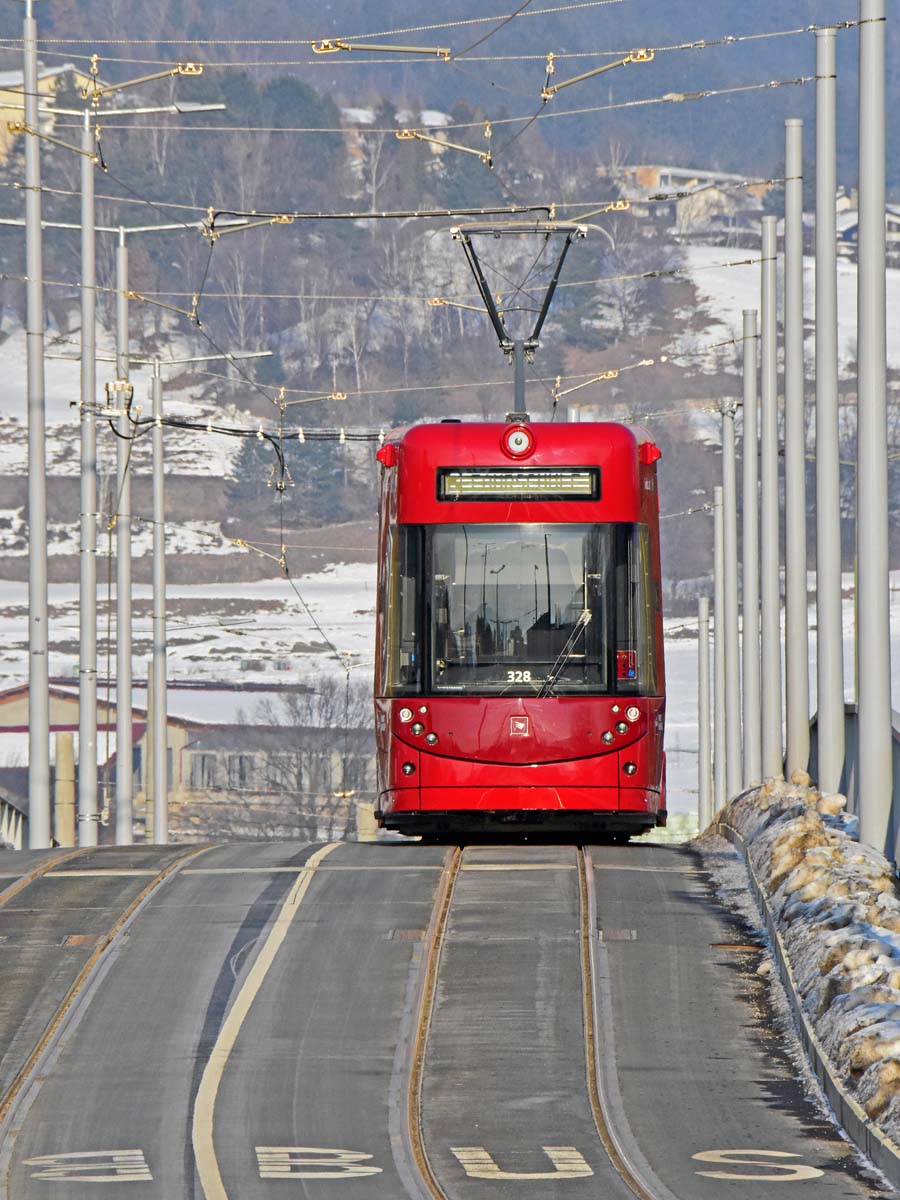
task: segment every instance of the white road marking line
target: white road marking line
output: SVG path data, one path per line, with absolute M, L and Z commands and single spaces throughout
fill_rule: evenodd
M 489 864 L 465 863 L 459 868 L 463 871 L 530 871 L 553 870 L 575 870 L 575 864 L 559 863 L 546 864 L 540 863 L 534 864 L 526 863 L 522 864 L 506 863 Z
M 114 877 L 156 877 L 159 873 L 159 869 L 63 869 L 46 872 L 43 877 L 48 879 L 59 878 L 91 878 Z
M 83 1151 L 44 1155 L 23 1160 L 23 1165 L 41 1168 L 31 1173 L 31 1178 L 56 1181 L 95 1182 L 127 1182 L 152 1181 L 152 1174 L 141 1149 L 110 1151 Z
M 305 868 L 301 866 L 272 866 L 268 867 L 234 867 L 186 869 L 179 874 L 186 875 L 219 875 L 242 874 L 276 874 L 283 873 L 299 875 Z M 320 867 L 320 871 L 333 872 L 356 872 L 372 870 L 385 871 L 414 871 L 431 870 L 439 872 L 442 868 L 440 864 L 416 864 L 380 865 L 362 863 L 353 865 Z
M 303 1178 L 308 1179 L 342 1179 L 366 1177 L 382 1173 L 382 1167 L 361 1165 L 373 1158 L 371 1154 L 340 1149 L 309 1147 L 268 1147 L 258 1146 L 256 1150 L 261 1179 Z
M 542 1149 L 555 1168 L 553 1171 L 532 1173 L 503 1171 L 484 1147 L 449 1147 L 465 1171 L 468 1177 L 480 1179 L 499 1179 L 525 1181 L 537 1181 L 591 1176 L 594 1172 L 577 1148 L 569 1146 L 543 1146 Z
M 251 968 L 223 1023 L 204 1070 L 195 1102 L 192 1127 L 192 1143 L 201 1186 L 206 1200 L 228 1200 L 215 1153 L 213 1121 L 216 1098 L 225 1069 L 241 1028 L 311 883 L 320 862 L 341 843 L 332 843 L 323 847 L 311 856 L 277 915 L 267 938 Z
M 643 872 L 656 874 L 667 873 L 687 875 L 698 875 L 703 873 L 696 868 L 686 867 L 665 867 L 631 864 L 599 863 L 594 861 L 594 870 L 625 871 Z

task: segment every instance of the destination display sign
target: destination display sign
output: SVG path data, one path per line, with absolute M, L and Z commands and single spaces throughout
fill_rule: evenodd
M 598 500 L 600 496 L 600 471 L 599 467 L 553 468 L 521 467 L 499 468 L 442 468 L 438 470 L 438 499 L 445 501 L 578 500 Z

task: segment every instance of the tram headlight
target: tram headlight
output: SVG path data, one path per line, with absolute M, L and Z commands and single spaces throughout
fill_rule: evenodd
M 414 735 L 419 736 L 424 732 L 424 725 L 420 722 L 416 721 L 411 727 L 411 731 Z
M 634 722 L 638 720 L 640 716 L 640 709 L 636 706 L 630 706 L 626 709 L 625 716 L 629 722 Z
M 610 744 L 614 742 L 614 734 L 610 731 L 605 731 L 602 735 L 602 741 L 606 744 Z
M 414 764 L 410 762 L 404 762 L 401 767 L 401 771 L 404 776 L 410 776 L 414 774 L 416 769 Z
M 621 721 L 616 724 L 615 728 L 617 733 L 622 734 L 627 733 L 629 728 L 627 722 Z
M 398 714 L 400 722 L 407 723 L 412 720 L 414 714 L 412 709 L 408 707 L 401 707 Z
M 629 776 L 635 775 L 637 768 L 636 764 L 632 762 L 625 762 L 623 769 L 625 774 Z
M 438 741 L 438 737 L 435 733 L 431 732 L 426 735 L 425 740 L 427 744 L 431 745 L 435 745 Z

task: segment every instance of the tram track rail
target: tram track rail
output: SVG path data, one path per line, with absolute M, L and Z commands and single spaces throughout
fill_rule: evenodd
M 601 980 L 596 897 L 590 848 L 574 845 L 580 902 L 579 950 L 581 971 L 586 1090 L 597 1135 L 610 1164 L 637 1200 L 678 1200 L 670 1190 L 657 1179 L 645 1161 L 628 1130 L 616 1084 L 611 1080 L 613 1070 L 610 1042 L 611 1013 L 605 1019 L 600 1009 L 608 1007 L 609 993 Z M 451 1193 L 445 1190 L 428 1155 L 423 1128 L 423 1096 L 429 1035 L 456 885 L 463 866 L 465 847 L 456 845 L 447 855 L 423 944 L 412 1029 L 410 1033 L 407 1066 L 404 1140 L 408 1157 L 421 1183 L 420 1195 L 431 1200 L 450 1200 Z
M 420 968 L 414 1030 L 408 1055 L 404 1139 L 409 1156 L 419 1176 L 425 1194 L 433 1200 L 447 1200 L 447 1195 L 439 1183 L 427 1153 L 422 1126 L 422 1096 L 428 1035 L 433 1011 L 442 952 L 454 889 L 462 863 L 463 847 L 457 846 L 448 852 L 425 937 Z
M 589 847 L 576 846 L 581 904 L 581 935 L 582 997 L 585 1040 L 587 1089 L 596 1130 L 607 1156 L 619 1175 L 638 1200 L 678 1200 L 668 1188 L 657 1179 L 630 1136 L 623 1133 L 627 1122 L 613 1077 L 614 1071 L 611 1038 L 611 1014 L 605 990 L 600 983 L 599 936 L 593 862 Z M 603 1020 L 601 1005 L 607 1009 L 607 1020 Z M 612 1119 L 615 1112 L 620 1120 Z

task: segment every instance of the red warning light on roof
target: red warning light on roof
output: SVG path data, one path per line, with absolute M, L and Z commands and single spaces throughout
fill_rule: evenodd
M 505 428 L 501 440 L 501 448 L 509 457 L 520 459 L 530 455 L 535 450 L 535 436 L 527 426 L 518 423 Z
M 661 451 L 653 442 L 644 442 L 639 447 L 638 452 L 639 462 L 644 465 L 649 465 L 657 461 L 661 458 Z
M 387 468 L 392 468 L 396 466 L 399 460 L 399 451 L 397 446 L 393 444 L 386 444 L 379 449 L 376 454 L 376 458 Z

